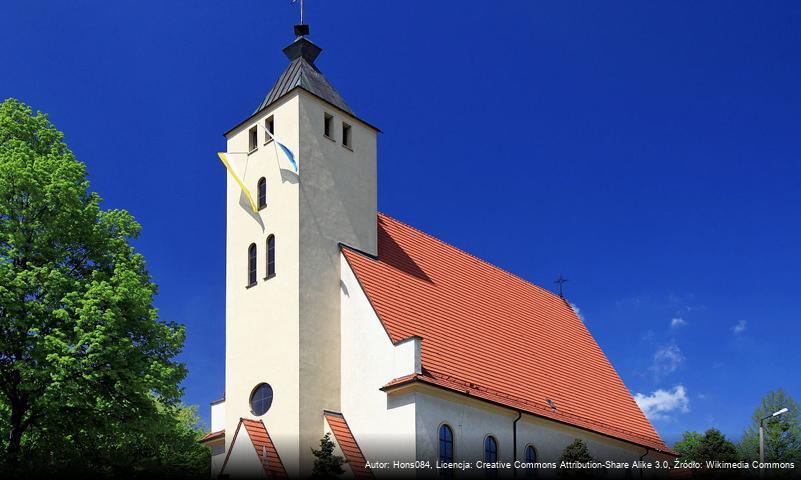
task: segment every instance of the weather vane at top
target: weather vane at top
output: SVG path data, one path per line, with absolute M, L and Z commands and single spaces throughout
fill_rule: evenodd
M 294 31 L 296 36 L 301 37 L 309 34 L 309 26 L 304 23 L 304 0 L 291 0 L 291 3 L 295 4 L 296 3 L 300 3 L 300 24 L 294 26 Z
M 292 4 L 300 2 L 300 24 L 303 25 L 304 23 L 304 0 L 291 0 Z

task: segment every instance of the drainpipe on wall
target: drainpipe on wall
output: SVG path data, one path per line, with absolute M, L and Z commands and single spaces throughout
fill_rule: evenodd
M 649 453 L 650 449 L 649 447 L 645 447 L 646 450 L 645 451 L 641 457 L 639 459 L 640 462 L 642 462 L 645 456 Z M 642 480 L 643 476 L 643 469 L 641 466 L 639 469 L 639 476 L 641 480 Z
M 517 422 L 522 418 L 522 412 L 518 410 L 517 412 L 518 414 L 517 418 L 513 421 L 513 477 L 516 478 L 517 476 L 517 468 L 514 467 L 514 463 L 517 459 Z

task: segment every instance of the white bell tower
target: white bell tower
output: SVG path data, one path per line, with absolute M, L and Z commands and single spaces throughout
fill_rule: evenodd
M 226 133 L 229 163 L 252 194 L 258 210 L 254 212 L 238 183 L 229 175 L 227 180 L 225 402 L 217 408 L 218 424 L 224 425 L 226 453 L 241 417 L 262 420 L 290 477 L 309 475 L 312 459 L 309 448 L 318 446 L 323 432 L 323 409 L 340 411 L 340 244 L 345 244 L 370 254 L 377 255 L 376 210 L 376 157 L 377 129 L 357 117 L 313 63 L 322 50 L 306 38 L 308 26 L 296 26 L 297 39 L 283 50 L 290 62 L 255 113 Z M 283 144 L 297 160 L 297 174 L 277 142 Z M 276 136 L 274 142 L 264 130 L 268 129 Z

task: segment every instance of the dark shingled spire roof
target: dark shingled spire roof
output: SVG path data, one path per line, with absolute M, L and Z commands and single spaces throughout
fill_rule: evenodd
M 354 114 L 340 95 L 331 85 L 314 64 L 314 61 L 320 53 L 322 49 L 303 36 L 299 36 L 293 43 L 286 47 L 283 51 L 291 62 L 261 103 L 255 112 L 261 111 L 297 86 L 326 101 L 348 113 Z

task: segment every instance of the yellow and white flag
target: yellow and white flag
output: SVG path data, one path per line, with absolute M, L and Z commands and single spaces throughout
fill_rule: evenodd
M 250 192 L 230 164 L 228 160 L 225 152 L 218 152 L 218 155 L 223 164 L 239 186 L 249 201 L 249 202 L 254 213 L 258 213 L 258 209 L 254 200 Z

